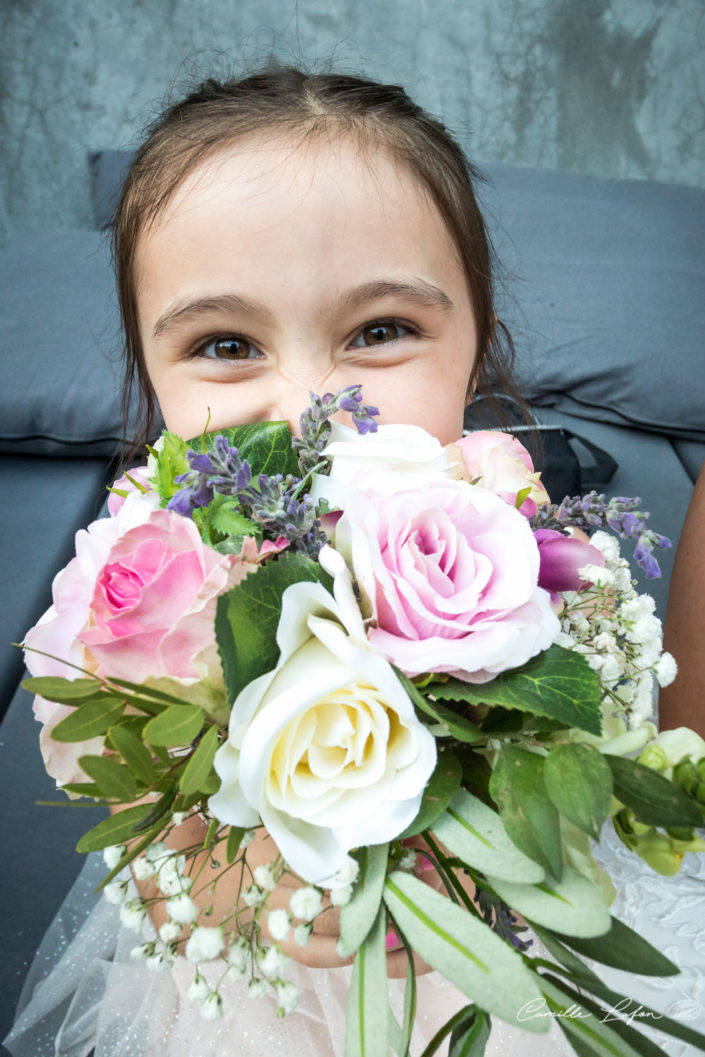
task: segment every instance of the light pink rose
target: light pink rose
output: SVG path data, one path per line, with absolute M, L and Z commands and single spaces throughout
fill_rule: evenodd
M 150 491 L 149 478 L 149 469 L 147 465 L 142 465 L 129 470 L 113 483 L 107 502 L 108 511 L 111 517 L 115 517 L 124 504 L 126 496 L 120 496 L 119 492 L 124 491 L 128 493 Z
M 336 532 L 336 545 L 348 557 L 371 610 L 370 641 L 373 647 L 410 676 L 432 671 L 447 672 L 469 682 L 485 682 L 506 669 L 518 667 L 551 644 L 561 628 L 546 591 L 538 587 L 539 555 L 537 544 L 526 518 L 493 493 L 462 481 L 449 481 L 385 497 L 372 492 L 352 491 Z
M 498 495 L 513 507 L 520 492 L 530 487 L 530 491 L 519 509 L 524 516 L 531 517 L 536 513 L 537 506 L 549 502 L 549 497 L 540 479 L 540 473 L 535 471 L 530 454 L 522 444 L 512 435 L 496 431 L 476 431 L 462 438 L 447 449 L 450 460 L 457 460 L 459 451 L 465 473 L 461 475 L 469 481 L 477 483 Z
M 57 675 L 71 679 L 81 677 L 80 669 L 139 683 L 164 677 L 190 685 L 203 678 L 222 685 L 222 672 L 215 643 L 214 620 L 217 597 L 256 567 L 234 555 L 222 555 L 203 544 L 192 520 L 158 507 L 158 495 L 132 492 L 113 518 L 100 519 L 76 535 L 76 556 L 53 582 L 53 604 L 25 638 L 27 667 L 34 676 Z M 71 709 L 35 698 L 35 716 L 45 725 L 39 738 L 48 772 L 60 783 L 86 780 L 77 762 L 80 755 L 101 752 L 102 738 L 79 744 L 53 742 L 50 731 Z M 53 655 L 56 661 L 33 650 Z

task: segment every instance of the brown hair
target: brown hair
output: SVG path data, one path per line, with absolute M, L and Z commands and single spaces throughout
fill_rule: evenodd
M 307 138 L 321 133 L 355 136 L 363 146 L 383 147 L 392 159 L 412 173 L 436 205 L 454 241 L 467 278 L 478 331 L 478 356 L 468 386 L 475 385 L 479 394 L 500 390 L 520 401 L 512 375 L 513 347 L 505 327 L 497 319 L 494 308 L 493 251 L 472 185 L 480 176 L 446 127 L 414 103 L 402 88 L 339 74 L 308 74 L 292 67 L 273 66 L 240 80 L 207 81 L 181 101 L 169 107 L 153 124 L 130 166 L 116 215 L 113 238 L 118 291 L 125 345 L 124 413 L 129 408 L 136 385 L 139 395 L 133 453 L 149 439 L 155 422 L 156 400 L 145 366 L 138 324 L 135 266 L 136 247 L 140 234 L 153 223 L 183 180 L 208 156 L 251 133 L 284 131 L 303 133 Z

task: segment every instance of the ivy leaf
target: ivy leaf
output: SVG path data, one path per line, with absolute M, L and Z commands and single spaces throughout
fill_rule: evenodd
M 76 709 L 69 715 L 58 723 L 51 731 L 51 737 L 55 740 L 61 742 L 81 742 L 105 734 L 122 714 L 125 706 L 125 700 L 111 695 L 107 695 L 100 700 L 95 701 L 90 700 Z
M 387 866 L 389 844 L 366 847 L 361 850 L 360 865 L 360 873 L 349 902 L 340 909 L 340 939 L 344 957 L 352 955 L 364 942 L 374 924 L 379 912 Z
M 595 840 L 599 839 L 602 826 L 609 813 L 612 794 L 612 773 L 604 755 L 592 746 L 569 743 L 553 746 L 544 764 L 544 781 L 549 798 L 562 815 Z
M 211 775 L 215 753 L 218 747 L 218 730 L 216 726 L 211 726 L 201 740 L 182 772 L 179 783 L 181 791 L 185 796 L 201 791 Z
M 200 732 L 205 721 L 205 713 L 198 705 L 181 704 L 171 706 L 148 722 L 144 729 L 144 738 L 150 745 L 175 747 L 188 745 L 195 739 Z
M 84 853 L 100 850 L 115 844 L 122 844 L 140 834 L 139 826 L 150 814 L 153 806 L 149 804 L 141 804 L 126 809 L 103 820 L 81 837 L 76 846 L 77 852 Z
M 638 821 L 654 826 L 670 827 L 703 826 L 705 819 L 702 808 L 688 797 L 681 787 L 645 765 L 624 757 L 606 755 L 605 758 L 612 772 L 615 797 L 633 811 Z
M 488 683 L 475 684 L 454 680 L 433 685 L 432 692 L 436 698 L 457 700 L 475 704 L 498 705 L 555 719 L 569 727 L 576 727 L 599 736 L 601 732 L 601 691 L 598 677 L 581 654 L 553 645 L 520 668 L 503 673 Z
M 100 790 L 103 796 L 123 802 L 133 803 L 138 794 L 135 780 L 127 767 L 113 758 L 106 756 L 84 755 L 79 758 L 79 765 L 89 776 Z
M 458 788 L 462 777 L 462 769 L 456 755 L 447 748 L 439 752 L 436 768 L 425 788 L 418 814 L 411 824 L 400 834 L 398 839 L 404 839 L 418 834 L 427 829 L 432 829 L 436 821 L 442 814 Z
M 489 792 L 498 808 L 504 826 L 513 843 L 523 852 L 557 878 L 561 878 L 562 866 L 561 843 L 558 812 L 548 796 L 543 778 L 544 758 L 539 755 L 505 743 L 500 749 L 490 779 Z
M 281 599 L 287 587 L 300 581 L 321 582 L 328 587 L 330 580 L 318 563 L 304 555 L 286 552 L 268 562 L 218 599 L 215 627 L 219 653 L 222 662 L 229 701 L 234 701 L 242 689 L 254 679 L 274 669 L 279 659 L 279 648 L 276 642 L 276 633 L 281 613 Z
M 214 451 L 216 436 L 223 435 L 230 447 L 236 447 L 241 458 L 249 463 L 254 478 L 260 474 L 272 475 L 276 473 L 298 475 L 299 471 L 298 460 L 292 448 L 292 434 L 287 422 L 277 421 L 245 425 L 215 431 L 186 442 L 186 447 L 199 451 Z

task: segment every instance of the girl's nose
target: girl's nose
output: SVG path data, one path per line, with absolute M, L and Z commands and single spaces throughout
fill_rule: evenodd
M 326 371 L 320 371 L 307 377 L 291 377 L 283 371 L 277 372 L 276 378 L 268 381 L 267 404 L 267 413 L 261 417 L 274 421 L 282 420 L 287 422 L 293 433 L 299 437 L 301 433 L 300 419 L 302 414 L 310 405 L 312 393 L 320 395 L 327 391 L 335 390 L 332 367 Z

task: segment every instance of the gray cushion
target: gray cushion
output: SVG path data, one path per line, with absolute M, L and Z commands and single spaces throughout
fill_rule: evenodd
M 497 166 L 488 169 L 495 186 L 483 194 L 490 213 L 498 253 L 510 275 L 509 294 L 502 307 L 502 318 L 508 320 L 517 345 L 519 373 L 523 391 L 534 404 L 558 408 L 578 417 L 662 432 L 705 441 L 705 258 L 702 235 L 705 212 L 705 190 L 647 182 L 615 181 L 555 172 L 541 172 Z
M 109 248 L 100 233 L 87 232 L 27 233 L 14 236 L 0 256 L 0 451 L 66 455 L 113 455 L 122 435 L 120 404 L 120 333 Z

